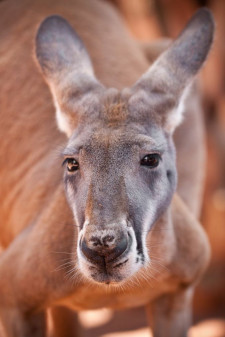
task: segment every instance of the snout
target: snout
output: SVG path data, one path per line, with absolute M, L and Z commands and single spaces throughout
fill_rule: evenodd
M 102 284 L 118 284 L 127 280 L 142 266 L 143 260 L 139 255 L 138 246 L 134 230 L 132 226 L 130 226 L 128 222 L 124 220 L 123 222 L 119 222 L 115 224 L 99 225 L 90 224 L 86 221 L 79 234 L 77 247 L 78 261 L 79 270 L 90 280 Z
M 81 238 L 80 244 L 80 248 L 82 253 L 91 263 L 99 265 L 105 264 L 109 264 L 114 262 L 118 259 L 129 249 L 130 243 L 131 238 L 129 237 L 128 233 L 121 230 L 104 229 L 100 231 L 96 231 L 92 233 L 88 233 Z

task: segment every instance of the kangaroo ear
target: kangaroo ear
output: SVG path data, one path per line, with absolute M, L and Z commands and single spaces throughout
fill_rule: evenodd
M 203 7 L 195 13 L 179 36 L 164 53 L 160 55 L 150 68 L 136 83 L 132 88 L 133 97 L 130 98 L 137 103 L 145 104 L 152 106 L 154 111 L 162 115 L 162 120 L 167 131 L 172 132 L 182 119 L 182 106 L 190 83 L 194 76 L 199 70 L 203 64 L 208 54 L 212 43 L 214 30 L 214 21 L 211 12 Z
M 81 112 L 87 112 L 87 109 L 95 109 L 98 104 L 98 96 L 103 87 L 96 79 L 89 56 L 81 40 L 73 29 L 65 19 L 59 16 L 55 15 L 46 18 L 41 24 L 38 30 L 36 38 L 36 56 L 45 79 L 49 86 L 53 96 L 56 109 L 56 115 L 59 129 L 70 136 L 77 123 Z

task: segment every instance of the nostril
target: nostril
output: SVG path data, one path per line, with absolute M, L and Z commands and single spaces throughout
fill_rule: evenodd
M 102 242 L 103 240 L 103 245 L 106 247 L 111 247 L 114 242 L 115 244 L 115 237 L 111 235 L 105 235 L 107 236 L 103 237 Z
M 87 244 L 85 239 L 82 239 L 80 243 L 80 247 L 82 252 L 86 257 L 88 259 L 96 263 L 97 263 L 101 264 L 103 261 L 103 257 L 100 255 L 93 249 L 89 248 Z
M 125 252 L 128 246 L 128 237 L 124 235 L 117 241 L 117 242 L 113 249 L 112 249 L 110 253 L 107 257 L 107 262 L 110 262 L 114 260 Z
M 90 243 L 91 242 L 93 246 L 97 247 L 98 246 L 102 246 L 101 240 L 97 237 L 96 236 L 92 236 L 90 239 Z

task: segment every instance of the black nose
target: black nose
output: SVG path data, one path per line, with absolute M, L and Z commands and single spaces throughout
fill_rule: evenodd
M 81 241 L 81 250 L 84 255 L 92 262 L 96 264 L 105 262 L 108 263 L 112 262 L 125 252 L 128 246 L 128 236 L 124 233 L 120 233 L 116 235 L 108 234 L 103 232 L 101 235 L 92 235 L 87 238 L 83 237 Z

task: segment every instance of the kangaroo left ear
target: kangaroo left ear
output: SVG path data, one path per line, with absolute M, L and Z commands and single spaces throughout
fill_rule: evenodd
M 83 43 L 75 31 L 65 19 L 57 15 L 53 15 L 45 19 L 41 24 L 38 30 L 36 38 L 36 57 L 44 77 L 49 86 L 53 96 L 56 109 L 56 115 L 59 129 L 70 136 L 72 132 L 78 123 L 79 117 L 82 113 L 92 113 L 92 111 L 98 103 L 98 95 L 104 88 L 95 77 L 92 65 L 87 51 Z
M 208 54 L 213 40 L 214 28 L 214 21 L 211 12 L 207 9 L 203 8 L 198 10 L 175 41 L 172 44 L 153 64 L 150 68 L 136 83 L 131 89 L 135 103 L 141 102 L 141 104 L 153 106 L 155 112 L 159 113 L 162 117 L 165 129 L 172 133 L 176 127 L 180 122 L 182 118 L 182 107 L 188 87 L 192 80 L 203 64 Z

